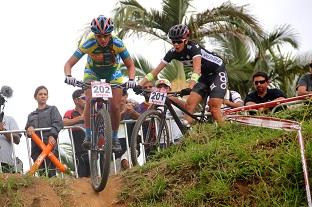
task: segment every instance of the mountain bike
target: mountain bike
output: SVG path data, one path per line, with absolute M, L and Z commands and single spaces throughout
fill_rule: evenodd
M 110 115 L 108 111 L 108 107 L 109 103 L 108 98 L 99 97 L 92 95 L 90 106 L 90 117 L 91 135 L 90 162 L 90 167 L 91 181 L 93 189 L 98 192 L 102 191 L 105 187 L 107 183 L 110 171 L 110 166 L 112 151 L 112 128 Z M 118 87 L 123 87 L 122 85 L 112 84 L 107 83 L 94 85 L 78 81 L 77 86 L 83 89 L 92 87 L 92 91 L 97 90 L 96 92 L 104 93 L 108 94 L 111 93 L 111 88 Z M 102 82 L 96 82 L 99 83 L 104 83 Z
M 196 114 L 189 113 L 186 109 L 170 98 L 171 97 L 181 97 L 190 94 L 191 90 L 184 89 L 177 92 L 169 92 L 166 94 L 171 96 L 164 99 L 164 105 L 155 105 L 140 115 L 134 126 L 133 131 L 131 137 L 130 145 L 131 161 L 134 166 L 139 164 L 138 157 L 140 156 L 141 150 L 143 148 L 142 152 L 143 160 L 154 154 L 156 149 L 160 149 L 167 148 L 171 144 L 166 116 L 169 111 L 172 118 L 179 128 L 184 135 L 189 128 L 182 123 L 181 118 L 177 114 L 173 107 L 174 106 L 182 111 L 183 113 L 188 115 L 193 118 L 196 122 L 200 123 L 207 122 L 211 122 L 211 114 L 205 111 L 205 105 L 208 96 L 205 97 L 202 106 L 201 112 Z M 133 90 L 137 93 L 135 94 L 140 94 L 144 96 L 148 96 L 152 95 L 156 98 L 162 98 L 162 94 L 156 94 L 150 91 L 144 90 L 140 87 L 138 87 Z M 141 142 L 142 147 L 139 148 L 138 148 Z

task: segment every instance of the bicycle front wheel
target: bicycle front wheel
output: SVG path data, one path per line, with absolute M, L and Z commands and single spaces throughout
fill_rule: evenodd
M 103 190 L 106 186 L 110 171 L 110 164 L 112 152 L 112 130 L 110 116 L 107 110 L 102 109 L 96 114 L 94 124 L 92 141 L 91 148 L 90 165 L 90 169 L 92 185 L 95 191 L 99 192 Z
M 145 162 L 148 157 L 154 154 L 156 150 L 160 150 L 169 146 L 169 132 L 167 123 L 166 118 L 163 114 L 156 110 L 149 110 L 141 114 L 139 118 L 135 124 L 131 137 L 131 141 L 130 145 L 131 151 L 131 159 L 134 166 L 139 164 L 139 155 L 143 163 Z

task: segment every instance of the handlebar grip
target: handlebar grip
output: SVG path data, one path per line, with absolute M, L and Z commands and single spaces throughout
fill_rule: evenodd
M 137 85 L 137 86 L 133 88 L 133 91 L 136 93 L 134 94 L 138 94 L 137 95 L 142 93 L 143 91 L 143 87 L 139 85 Z
M 190 95 L 190 94 L 192 90 L 191 88 L 184 88 L 186 89 L 182 89 L 180 92 L 180 96 L 182 97 L 183 96 Z

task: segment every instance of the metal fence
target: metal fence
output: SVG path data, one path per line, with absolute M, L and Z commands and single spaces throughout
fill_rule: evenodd
M 11 134 L 11 143 L 13 153 L 11 155 L 14 161 L 14 168 L 15 172 L 26 173 L 32 165 L 33 161 L 31 157 L 31 149 L 30 145 L 31 139 L 25 137 L 26 130 L 9 130 L 7 131 L 0 131 L 0 134 L 7 134 L 7 133 Z M 61 154 L 62 150 L 61 149 L 61 143 L 69 143 L 70 147 L 71 158 L 73 163 L 73 169 L 71 169 L 72 173 L 74 177 L 78 178 L 78 171 L 76 159 L 75 147 L 73 135 L 73 130 L 78 128 L 84 131 L 84 128 L 80 126 L 65 126 L 62 130 L 59 135 L 57 146 L 58 156 L 61 162 L 64 163 L 64 160 L 61 159 L 63 154 Z M 12 133 L 19 133 L 25 135 L 20 139 L 25 138 L 26 140 L 26 150 L 25 151 L 29 168 L 24 166 L 24 169 L 20 169 L 20 168 L 17 162 L 16 148 L 16 144 L 13 144 L 13 137 Z M 123 132 L 126 143 L 126 152 L 127 159 L 130 164 L 130 168 L 132 167 L 131 162 L 130 150 L 129 145 L 129 136 L 132 136 L 127 133 L 127 125 L 132 124 L 136 122 L 136 120 L 124 120 L 120 122 L 119 133 Z M 174 122 L 171 116 L 167 118 L 167 123 L 169 127 L 169 137 L 173 143 L 175 138 L 172 134 L 178 129 L 174 129 Z M 111 173 L 117 174 L 119 172 L 117 159 L 116 158 L 115 153 L 113 153 L 112 168 Z M 51 129 L 49 128 L 36 128 L 35 131 L 39 131 L 42 138 L 43 131 Z M 141 164 L 144 164 L 146 161 L 144 154 L 145 153 L 141 153 L 144 155 L 141 158 Z M 44 159 L 45 170 L 47 175 L 48 168 Z M 144 152 L 144 145 L 140 143 L 141 151 Z M 0 173 L 2 173 L 1 160 L 0 158 Z M 59 176 L 64 177 L 63 173 L 58 173 Z M 66 132 L 63 131 L 68 131 L 66 137 Z M 61 139 L 63 142 L 60 143 Z

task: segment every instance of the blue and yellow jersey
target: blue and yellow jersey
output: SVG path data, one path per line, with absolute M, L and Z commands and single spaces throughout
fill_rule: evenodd
M 73 56 L 79 59 L 86 54 L 88 55 L 87 60 L 86 67 L 85 65 L 86 70 L 90 70 L 94 72 L 100 78 L 106 78 L 108 79 L 113 76 L 113 75 L 119 67 L 120 63 L 120 58 L 123 60 L 130 56 L 128 52 L 121 39 L 115 36 L 113 36 L 106 47 L 101 47 L 97 42 L 93 33 L 90 33 L 84 42 L 80 43 L 78 47 Z

